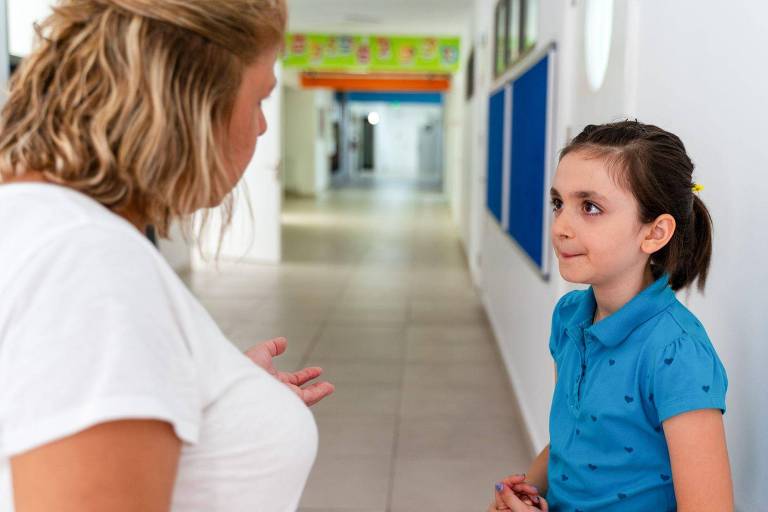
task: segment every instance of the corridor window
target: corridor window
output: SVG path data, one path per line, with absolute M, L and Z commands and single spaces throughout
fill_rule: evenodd
M 507 43 L 508 41 L 508 65 L 515 62 L 520 58 L 521 50 L 521 20 L 522 0 L 509 0 L 509 25 Z
M 494 54 L 495 62 L 494 68 L 496 77 L 500 76 L 524 57 L 535 47 L 538 39 L 539 7 L 539 0 L 498 0 L 495 12 L 495 50 Z
M 508 35 L 508 4 L 509 0 L 500 0 L 497 4 L 495 14 L 495 63 L 494 67 L 495 71 L 495 76 L 498 77 L 506 71 L 509 61 L 507 53 L 508 49 L 507 39 Z
M 535 47 L 538 37 L 539 9 L 539 5 L 538 0 L 529 0 L 523 3 L 524 7 L 523 15 L 522 32 L 524 35 L 524 39 L 522 45 L 522 53 L 524 53 Z

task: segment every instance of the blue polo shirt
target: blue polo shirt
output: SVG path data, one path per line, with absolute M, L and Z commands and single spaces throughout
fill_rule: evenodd
M 559 372 L 550 415 L 550 450 L 547 499 L 553 512 L 596 511 L 674 511 L 676 507 L 668 449 L 662 426 L 666 419 L 688 411 L 710 408 L 725 410 L 726 373 L 702 325 L 690 311 L 678 301 L 664 275 L 613 314 L 593 325 L 596 304 L 593 289 L 571 292 L 562 298 L 554 310 L 550 349 Z

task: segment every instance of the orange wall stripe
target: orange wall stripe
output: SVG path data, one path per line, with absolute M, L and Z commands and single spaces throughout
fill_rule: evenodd
M 358 75 L 346 75 L 336 74 L 332 75 L 312 74 L 303 73 L 301 77 L 301 85 L 306 88 L 328 88 L 340 91 L 387 91 L 410 92 L 421 92 L 425 91 L 438 92 L 450 90 L 450 78 L 444 77 L 425 77 Z

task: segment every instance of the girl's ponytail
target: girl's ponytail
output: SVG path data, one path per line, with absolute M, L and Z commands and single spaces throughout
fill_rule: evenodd
M 675 236 L 669 244 L 680 244 L 679 251 L 675 251 L 682 256 L 675 261 L 675 268 L 667 269 L 670 276 L 670 284 L 674 290 L 691 286 L 697 278 L 697 288 L 703 292 L 708 274 L 712 251 L 712 242 L 713 236 L 712 219 L 706 206 L 696 193 L 694 192 L 692 210 L 687 226 L 682 226 L 686 236 Z

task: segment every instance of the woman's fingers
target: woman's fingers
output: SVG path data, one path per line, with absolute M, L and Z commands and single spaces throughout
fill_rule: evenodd
M 322 368 L 316 367 L 310 367 L 294 372 L 278 372 L 279 379 L 285 383 L 301 386 L 314 379 L 320 376 L 323 372 Z
M 314 405 L 335 391 L 335 387 L 329 382 L 322 381 L 317 383 L 311 384 L 303 388 L 293 386 L 294 390 L 305 403 L 308 407 Z

